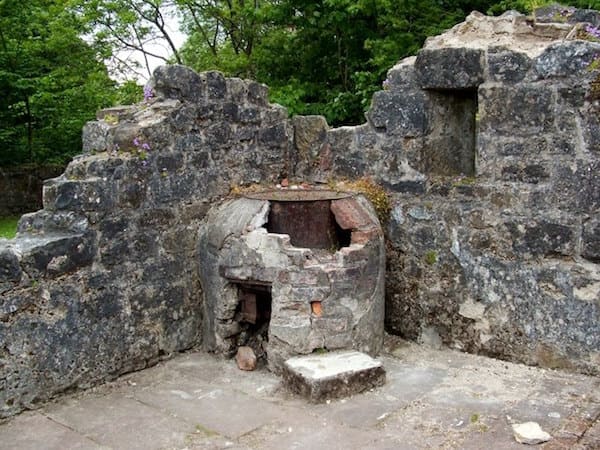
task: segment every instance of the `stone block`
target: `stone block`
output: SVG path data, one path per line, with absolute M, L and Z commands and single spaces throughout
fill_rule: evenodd
M 584 141 L 588 151 L 594 152 L 596 155 L 600 155 L 600 114 L 585 114 L 583 124 L 583 129 Z
M 239 369 L 246 371 L 252 371 L 256 369 L 257 361 L 256 355 L 251 347 L 247 346 L 239 347 L 235 358 Z
M 204 133 L 205 143 L 208 147 L 214 147 L 223 146 L 229 143 L 231 138 L 232 130 L 231 126 L 226 123 L 216 123 L 206 128 Z
M 227 86 L 225 78 L 221 72 L 215 71 L 208 71 L 199 75 L 204 81 L 206 85 L 207 92 L 209 100 L 223 100 L 227 92 Z
M 328 125 L 326 119 L 322 116 L 312 115 L 314 116 L 294 116 L 292 119 L 292 125 L 294 129 L 294 145 L 296 152 L 294 158 L 296 161 L 296 171 L 296 175 L 300 175 L 304 173 L 308 174 L 310 170 L 315 164 L 327 140 Z
M 578 40 L 569 41 L 558 42 L 549 46 L 542 54 L 537 57 L 534 63 L 535 74 L 538 79 L 561 78 L 571 77 L 575 74 L 580 74 L 581 78 L 589 73 L 588 68 L 589 64 L 595 59 L 600 51 L 600 43 Z
M 504 47 L 495 47 L 488 49 L 487 60 L 489 76 L 492 81 L 511 83 L 516 83 L 522 81 L 525 77 L 532 65 L 532 60 L 526 54 L 518 52 L 512 51 Z
M 57 276 L 90 265 L 95 254 L 95 248 L 89 236 L 83 235 L 48 234 L 37 236 L 23 236 L 11 243 L 21 256 L 21 267 L 31 276 L 38 274 L 46 276 Z
M 545 194 L 543 201 L 559 207 L 560 209 L 570 211 L 579 211 L 592 214 L 600 208 L 600 161 L 588 161 L 578 158 L 573 160 L 575 164 L 562 164 L 558 163 L 554 170 L 554 174 L 551 180 L 551 190 Z M 532 203 L 531 207 L 536 207 L 536 203 Z
M 234 102 L 239 104 L 245 102 L 248 91 L 247 83 L 243 80 L 239 78 L 226 78 L 227 92 L 227 98 Z
M 165 170 L 169 172 L 173 172 L 182 168 L 183 164 L 183 154 L 176 152 L 166 153 L 166 152 L 158 155 L 156 159 L 156 168 L 160 171 Z
M 424 49 L 419 52 L 415 64 L 417 82 L 422 89 L 475 89 L 484 81 L 484 50 L 465 48 L 443 48 L 441 49 Z
M 568 224 L 558 223 L 553 221 L 541 219 L 542 220 L 532 220 L 523 222 L 519 221 L 510 221 L 505 224 L 511 234 L 513 241 L 513 249 L 524 257 L 533 256 L 574 255 L 575 247 L 574 241 L 576 236 L 575 227 L 573 224 Z
M 582 23 L 586 22 L 591 24 L 597 27 L 600 27 L 600 12 L 594 9 L 576 9 L 572 14 L 568 21 L 571 23 Z
M 39 233 L 60 232 L 83 233 L 88 229 L 89 223 L 87 219 L 79 213 L 71 211 L 56 211 L 40 210 L 35 212 L 23 215 L 19 221 L 18 226 L 18 232 L 35 234 Z
M 109 132 L 112 126 L 103 121 L 90 121 L 83 126 L 82 135 L 82 151 L 85 153 L 89 153 L 95 151 L 104 151 L 112 147 L 112 138 Z
M 250 82 L 248 85 L 248 100 L 250 103 L 262 106 L 266 106 L 268 103 L 268 87 L 263 84 L 255 82 Z
M 520 135 L 528 136 L 542 132 L 550 132 L 554 131 L 555 112 L 554 93 L 552 87 L 530 83 L 524 83 L 510 86 L 482 85 L 479 90 L 479 129 L 481 133 L 499 133 L 511 136 Z
M 516 163 L 503 166 L 501 172 L 501 180 L 506 181 L 519 182 L 535 184 L 542 182 L 548 179 L 550 175 L 544 164 L 531 164 L 525 165 Z
M 181 100 L 188 100 L 196 102 L 201 100 L 205 97 L 207 90 L 207 84 L 198 73 L 187 67 L 175 64 L 173 65 L 167 65 L 159 66 L 153 73 L 153 87 L 157 96 Z
M 397 90 L 401 91 L 418 88 L 415 72 L 414 65 L 416 57 L 412 56 L 404 59 L 390 69 L 387 74 L 386 82 L 384 82 L 384 88 L 390 90 Z
M 582 240 L 583 242 L 582 256 L 587 259 L 600 264 L 600 218 L 594 217 L 584 224 Z
M 389 91 L 380 91 L 375 93 L 372 100 L 371 106 L 367 114 L 367 118 L 374 128 L 385 131 L 388 134 L 397 136 L 410 137 L 422 136 L 427 132 L 429 125 L 427 95 L 419 90 L 401 92 Z
M 335 217 L 336 221 L 341 228 L 345 230 L 353 230 L 372 226 L 372 220 L 363 208 L 358 204 L 356 199 L 352 198 L 345 198 L 332 201 L 330 208 Z
M 579 9 L 569 6 L 564 6 L 558 3 L 554 3 L 535 9 L 534 14 L 535 21 L 538 23 L 557 23 L 555 22 L 574 24 L 582 22 L 587 22 L 600 27 L 600 14 L 598 11 L 590 9 Z
M 45 209 L 54 210 L 87 211 L 106 211 L 112 208 L 114 203 L 111 190 L 107 186 L 105 182 L 98 180 L 68 180 L 61 177 L 45 181 L 43 192 L 43 201 Z
M 258 139 L 259 143 L 266 145 L 267 147 L 274 148 L 285 146 L 287 145 L 288 136 L 286 127 L 284 123 L 280 123 L 264 129 L 260 130 L 258 134 Z
M 365 390 L 381 386 L 385 383 L 385 370 L 380 362 L 363 353 L 355 351 L 342 351 L 322 354 L 316 354 L 291 358 L 285 361 L 283 368 L 283 382 L 286 388 L 307 398 L 313 402 L 321 402 L 329 399 L 340 398 L 359 393 Z
M 20 281 L 22 273 L 19 263 L 19 259 L 13 250 L 6 248 L 2 248 L 0 245 L 0 283 L 11 282 L 16 282 Z

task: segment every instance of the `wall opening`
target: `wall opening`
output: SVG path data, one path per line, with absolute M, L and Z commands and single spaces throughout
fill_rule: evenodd
M 326 249 L 334 251 L 350 245 L 351 235 L 351 230 L 344 230 L 337 223 L 333 214 L 330 209 L 331 200 L 317 200 L 315 201 L 272 201 L 267 222 L 265 227 L 269 233 L 286 234 L 290 236 L 290 241 L 293 246 L 314 249 Z
M 475 175 L 477 131 L 477 118 L 478 104 L 477 89 L 466 89 L 462 90 L 427 90 L 433 102 L 432 115 L 432 132 L 427 136 L 422 155 L 422 168 L 425 173 L 450 176 L 462 175 L 471 177 Z
M 238 304 L 235 319 L 239 324 L 241 330 L 237 338 L 237 346 L 248 346 L 253 349 L 258 359 L 266 361 L 266 344 L 268 340 L 269 322 L 270 324 L 272 299 L 271 292 L 271 286 L 265 284 L 237 283 L 238 291 Z

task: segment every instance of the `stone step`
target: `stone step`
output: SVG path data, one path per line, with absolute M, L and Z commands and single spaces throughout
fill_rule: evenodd
M 19 234 L 79 234 L 85 233 L 88 229 L 89 224 L 87 219 L 82 213 L 71 211 L 59 211 L 39 210 L 35 212 L 24 214 L 19 221 L 17 230 Z
M 49 233 L 47 234 L 23 234 L 11 240 L 0 240 L 0 293 L 6 288 L 5 284 L 19 283 L 24 272 L 35 279 L 39 277 L 55 277 L 91 264 L 95 251 L 95 246 L 91 234 L 69 234 Z
M 291 358 L 284 362 L 283 373 L 283 381 L 286 388 L 307 398 L 313 402 L 320 402 L 330 399 L 346 397 L 374 387 L 381 386 L 385 383 L 385 370 L 381 362 L 376 360 L 365 354 L 357 351 L 338 351 L 327 353 L 310 355 Z

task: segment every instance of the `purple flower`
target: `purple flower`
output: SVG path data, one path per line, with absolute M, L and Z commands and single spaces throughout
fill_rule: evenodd
M 142 149 L 147 151 L 150 150 L 150 147 L 148 143 L 143 143 L 141 146 Z
M 385 90 L 389 89 L 390 85 L 390 83 L 388 79 L 385 79 L 382 84 L 384 90 Z
M 600 39 L 600 28 L 592 26 L 593 25 L 587 25 L 585 29 L 586 32 L 593 37 L 597 39 Z
M 149 85 L 145 85 L 143 90 L 144 100 L 145 101 L 147 102 L 154 97 L 154 94 L 151 86 Z
M 133 144 L 135 147 L 139 147 L 141 144 L 141 143 L 138 137 L 135 137 L 133 140 Z

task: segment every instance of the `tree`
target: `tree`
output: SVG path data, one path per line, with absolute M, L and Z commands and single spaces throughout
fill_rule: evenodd
M 230 75 L 255 78 L 256 74 L 256 66 L 254 62 L 254 52 L 269 25 L 264 21 L 264 12 L 271 2 L 255 0 L 176 0 L 183 22 L 183 26 L 187 33 L 188 39 L 181 51 L 182 59 L 197 70 L 219 69 Z
M 0 0 L 0 166 L 28 162 L 61 162 L 81 150 L 81 129 L 84 123 L 93 117 L 97 109 L 111 104 L 114 96 L 114 82 L 109 79 L 105 66 L 96 60 L 96 51 L 79 37 L 81 29 L 77 20 L 67 9 L 66 0 L 31 0 L 24 2 L 17 0 Z
M 368 106 L 373 92 L 379 89 L 388 69 L 401 58 L 416 53 L 428 36 L 439 33 L 464 19 L 473 8 L 485 12 L 494 2 L 486 0 L 310 0 L 247 1 L 179 0 L 177 4 L 186 9 L 186 22 L 189 38 L 181 53 L 184 62 L 198 70 L 219 69 L 231 75 L 248 76 L 270 85 L 272 100 L 287 106 L 291 113 L 325 115 L 331 124 L 352 124 L 364 121 L 364 111 Z
M 144 75 L 140 70 L 140 66 L 136 59 L 130 57 L 132 53 L 137 52 L 142 56 L 146 79 L 151 75 L 151 66 L 149 58 L 156 58 L 166 63 L 171 61 L 183 63 L 167 24 L 169 17 L 174 14 L 174 2 L 166 0 L 72 0 L 72 7 L 78 12 L 88 27 L 87 32 L 93 39 L 96 46 L 103 49 L 103 55 L 114 75 L 127 79 L 133 76 L 139 77 Z

